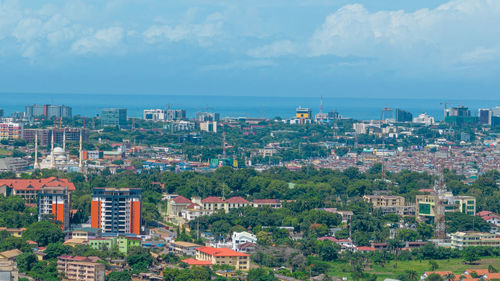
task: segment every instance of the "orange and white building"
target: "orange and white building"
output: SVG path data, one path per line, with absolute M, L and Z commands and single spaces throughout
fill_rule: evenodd
M 52 177 L 44 179 L 0 179 L 0 194 L 3 194 L 4 196 L 15 195 L 19 196 L 24 199 L 27 204 L 37 204 L 38 218 L 40 220 L 46 216 L 50 216 L 54 219 L 62 223 L 60 227 L 64 230 L 69 229 L 70 214 L 71 194 L 75 189 L 74 184 L 65 179 Z
M 248 254 L 235 251 L 228 248 L 201 247 L 196 249 L 196 261 L 211 261 L 211 265 L 221 265 L 223 264 L 233 266 L 237 270 L 248 271 L 250 266 L 250 255 Z
M 142 190 L 138 188 L 123 188 L 119 189 L 115 188 L 94 188 L 91 204 L 91 227 L 100 229 L 104 233 L 131 233 L 139 235 L 141 231 L 141 218 L 142 198 L 141 196 Z
M 70 217 L 70 211 L 71 191 L 68 190 L 68 187 L 48 187 L 38 194 L 37 211 L 38 209 L 38 220 L 40 221 L 44 219 L 44 216 L 51 216 L 55 220 L 61 222 L 61 229 L 64 230 L 69 229 Z

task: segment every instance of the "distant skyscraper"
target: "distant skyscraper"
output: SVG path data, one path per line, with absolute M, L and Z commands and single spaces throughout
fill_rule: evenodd
M 91 203 L 91 227 L 100 229 L 105 233 L 133 233 L 139 235 L 141 230 L 141 189 L 135 188 L 123 188 L 119 189 L 111 188 L 94 188 Z
M 197 112 L 196 115 L 196 120 L 201 122 L 212 121 L 219 121 L 220 119 L 220 115 L 219 113 L 207 112 Z
M 103 127 L 104 126 L 115 126 L 126 127 L 127 125 L 127 109 L 111 108 L 107 109 L 103 109 L 101 115 L 101 119 Z
M 456 107 L 452 107 L 447 109 L 445 113 L 445 116 L 448 117 L 469 117 L 471 116 L 471 112 L 470 111 L 467 107 L 462 106 L 458 106 Z
M 312 117 L 312 111 L 310 108 L 306 108 L 298 107 L 296 110 L 296 119 L 298 119 L 300 124 L 303 124 L 311 121 Z
M 167 120 L 181 120 L 186 119 L 186 111 L 181 109 L 168 109 L 167 112 Z M 217 121 L 216 119 L 215 121 Z
M 67 106 L 61 105 L 45 105 L 30 105 L 25 107 L 25 118 L 30 119 L 37 117 L 42 117 L 50 118 L 54 117 L 59 118 L 72 118 L 72 108 Z
M 163 109 L 146 109 L 148 110 L 144 110 L 143 117 L 144 120 L 159 121 L 165 121 L 167 117 L 167 111 Z
M 484 124 L 483 125 L 487 124 L 491 124 L 492 110 L 488 109 L 479 109 L 478 111 L 478 115 L 480 124 Z
M 395 114 L 395 121 L 398 122 L 410 122 L 413 120 L 413 116 L 410 112 L 397 108 Z

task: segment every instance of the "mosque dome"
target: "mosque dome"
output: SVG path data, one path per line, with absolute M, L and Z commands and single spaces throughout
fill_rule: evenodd
M 65 154 L 65 150 L 64 149 L 60 147 L 55 147 L 53 153 L 56 155 L 61 155 Z

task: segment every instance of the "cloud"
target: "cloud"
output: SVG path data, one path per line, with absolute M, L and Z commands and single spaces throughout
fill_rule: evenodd
M 175 25 L 175 24 L 168 25 L 168 24 L 159 25 L 155 24 L 146 29 L 143 33 L 143 37 L 146 42 L 151 44 L 166 41 L 172 42 L 187 41 L 196 41 L 202 44 L 206 43 L 206 40 L 222 33 L 222 29 L 223 23 L 221 15 L 222 14 L 216 13 L 214 14 L 208 15 L 203 23 L 183 23 Z
M 207 65 L 200 68 L 201 71 L 213 71 L 228 70 L 237 69 L 241 70 L 243 69 L 258 68 L 276 66 L 277 64 L 271 60 L 239 60 L 231 62 L 220 64 Z
M 87 36 L 80 39 L 74 42 L 71 47 L 72 51 L 78 54 L 101 53 L 105 51 L 118 45 L 122 41 L 124 30 L 120 27 L 108 27 L 110 28 L 101 29 L 91 33 Z
M 414 12 L 406 12 L 402 10 L 394 11 L 387 10 L 372 12 L 359 4 L 347 5 L 326 17 L 325 21 L 313 34 L 308 43 L 308 56 L 334 55 L 339 56 L 356 56 L 371 57 L 381 59 L 388 63 L 410 63 L 440 65 L 445 67 L 454 65 L 458 61 L 470 61 L 479 54 L 483 60 L 497 52 L 483 51 L 497 46 L 500 30 L 493 27 L 500 26 L 500 1 L 490 0 L 453 0 L 434 9 L 421 9 Z M 477 49 L 480 45 L 484 49 Z
M 279 41 L 276 41 L 268 45 L 252 49 L 248 51 L 248 55 L 253 57 L 260 58 L 266 58 L 282 56 L 296 54 L 298 50 L 297 45 L 289 40 L 283 40 Z

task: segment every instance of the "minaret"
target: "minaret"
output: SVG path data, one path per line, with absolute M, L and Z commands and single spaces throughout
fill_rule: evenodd
M 38 133 L 39 132 L 35 131 L 35 156 L 34 165 L 34 169 L 37 169 L 38 167 Z
M 66 132 L 64 129 L 63 134 L 63 150 L 66 151 Z
M 55 166 L 55 162 L 54 164 L 55 161 L 54 156 L 55 158 L 54 151 L 54 132 L 55 134 L 54 130 L 52 133 L 51 142 L 51 166 L 50 166 L 52 170 Z
M 80 171 L 81 173 L 82 163 L 83 152 L 82 149 L 82 130 L 80 130 L 80 136 L 79 153 L 79 165 Z

